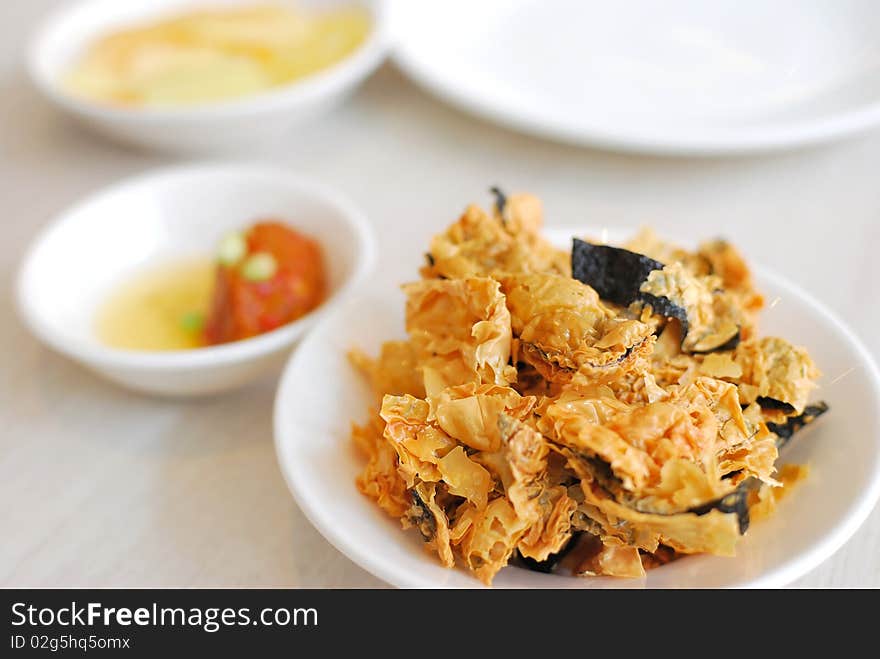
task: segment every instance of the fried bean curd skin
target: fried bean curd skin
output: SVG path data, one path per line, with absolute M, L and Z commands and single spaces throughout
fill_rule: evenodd
M 597 536 L 585 535 L 584 540 L 579 548 L 577 562 L 572 571 L 578 576 L 613 576 L 633 578 L 645 577 L 645 573 L 640 552 L 637 548 L 615 542 L 603 543 Z
M 348 355 L 351 362 L 369 378 L 371 385 L 380 402 L 385 394 L 401 395 L 410 394 L 416 397 L 424 397 L 423 377 L 420 369 L 416 349 L 410 341 L 388 341 L 383 344 L 378 358 L 374 360 L 358 349 L 352 349 Z
M 548 441 L 536 430 L 506 414 L 499 414 L 498 426 L 502 440 L 501 463 L 498 476 L 518 516 L 530 524 L 517 546 L 521 555 L 539 562 L 562 550 L 571 538 L 571 517 L 578 504 L 568 496 L 567 488 L 559 481 L 559 471 L 554 475 L 551 470 L 550 461 L 552 456 Z
M 720 288 L 720 278 L 713 276 L 698 276 L 693 274 L 680 262 L 665 264 L 644 255 L 609 245 L 588 243 L 574 238 L 572 253 L 572 272 L 574 278 L 594 288 L 601 297 L 615 304 L 625 306 L 642 321 L 658 327 L 665 321 L 679 321 L 682 333 L 682 350 L 691 353 L 702 353 L 734 347 L 740 341 L 741 312 L 732 296 Z
M 755 288 L 751 272 L 742 255 L 735 247 L 725 240 L 718 239 L 701 243 L 696 254 L 708 264 L 707 273 L 719 277 L 724 291 L 734 298 L 734 302 L 741 312 L 741 319 L 743 339 L 751 338 L 756 329 L 756 314 L 764 307 L 764 298 Z
M 694 383 L 671 393 L 667 401 L 631 406 L 612 397 L 607 387 L 595 388 L 593 392 L 566 391 L 555 401 L 544 400 L 538 408 L 537 428 L 557 444 L 604 465 L 609 473 L 603 484 L 615 494 L 616 499 L 638 510 L 663 513 L 682 512 L 729 494 L 743 478 L 753 476 L 771 484 L 776 451 L 773 435 L 764 428 L 762 450 L 754 455 L 742 449 L 758 436 L 758 427 L 743 417 L 734 385 L 701 377 Z M 733 471 L 738 472 L 738 479 L 724 478 Z
M 794 487 L 809 476 L 809 467 L 805 465 L 785 464 L 780 467 L 778 476 L 781 486 L 777 487 L 764 486 L 752 492 L 750 500 L 750 514 L 752 521 L 759 521 L 771 516 L 782 499 L 790 494 Z
M 490 385 L 465 385 L 448 389 L 426 401 L 409 396 L 385 396 L 380 416 L 385 422 L 384 437 L 398 454 L 398 474 L 413 498 L 403 517 L 405 526 L 416 526 L 446 565 L 455 551 L 486 584 L 506 564 L 514 549 L 540 560 L 559 550 L 570 538 L 569 518 L 576 505 L 566 496 L 566 488 L 549 482 L 547 459 L 549 450 L 539 433 L 520 423 L 517 418 L 528 416 L 535 400 L 521 397 L 513 390 Z M 362 479 L 367 479 L 377 468 L 369 468 Z M 498 496 L 498 481 L 506 495 Z M 445 494 L 448 503 L 443 507 L 439 502 Z
M 451 387 L 428 399 L 430 414 L 429 418 L 445 431 L 470 448 L 479 451 L 498 451 L 501 445 L 501 438 L 498 426 L 498 415 L 503 412 L 518 419 L 528 419 L 537 401 L 534 397 L 523 397 L 511 388 L 489 385 L 463 385 L 456 387 Z
M 733 359 L 743 372 L 738 381 L 741 399 L 745 403 L 758 402 L 763 407 L 780 409 L 787 414 L 801 414 L 804 410 L 811 392 L 816 386 L 816 380 L 821 374 L 805 349 L 793 345 L 781 338 L 775 337 L 767 337 L 742 343 L 734 352 Z
M 403 289 L 407 296 L 406 315 L 406 326 L 423 375 L 424 388 L 429 395 L 447 387 L 470 382 L 483 382 L 505 385 L 516 379 L 516 370 L 508 364 L 511 350 L 511 317 L 497 281 L 489 278 L 468 278 L 452 280 L 425 280 L 405 285 Z
M 723 290 L 737 298 L 737 305 L 744 314 L 743 330 L 744 338 L 750 338 L 755 319 L 754 315 L 763 307 L 764 301 L 763 297 L 755 288 L 751 272 L 742 255 L 730 242 L 720 239 L 702 242 L 694 253 L 671 243 L 665 242 L 650 228 L 644 227 L 630 240 L 623 245 L 626 249 L 652 258 L 664 264 L 679 263 L 689 272 L 696 277 L 714 275 L 720 278 Z
M 433 237 L 427 257 L 428 263 L 419 271 L 424 278 L 446 278 L 451 279 L 492 275 L 497 273 L 540 272 L 553 273 L 570 276 L 569 253 L 554 247 L 539 234 L 544 219 L 541 202 L 533 195 L 517 194 L 506 197 L 503 212 L 496 207 L 491 215 L 476 205 L 468 206 L 463 215 L 444 233 Z
M 465 498 L 481 509 L 485 507 L 492 484 L 489 474 L 478 462 L 471 459 L 478 452 L 492 453 L 501 449 L 502 440 L 498 426 L 498 417 L 502 412 L 514 418 L 526 418 L 534 404 L 534 399 L 521 397 L 512 389 L 490 385 L 464 385 L 445 390 L 439 395 L 424 400 L 409 396 L 387 396 L 383 399 L 380 415 L 385 422 L 384 435 L 398 454 L 398 471 L 409 488 L 419 481 L 444 483 L 450 493 Z
M 643 357 L 650 354 L 655 339 L 651 328 L 639 321 L 619 318 L 615 312 L 601 303 L 595 290 L 569 277 L 543 274 L 505 275 L 500 281 L 510 310 L 513 333 L 518 340 L 518 358 L 530 365 L 547 380 L 553 382 L 567 382 L 575 375 L 593 380 L 612 379 L 637 367 Z
M 809 401 L 820 374 L 806 350 L 777 337 L 759 337 L 756 320 L 764 301 L 741 254 L 728 242 L 713 239 L 690 251 L 667 242 L 645 229 L 623 248 L 574 241 L 572 254 L 556 249 L 541 237 L 541 202 L 529 195 L 506 195 L 495 188 L 496 206 L 489 214 L 472 205 L 453 225 L 432 240 L 421 280 L 404 285 L 406 339 L 385 342 L 375 358 L 353 349 L 349 359 L 366 377 L 377 399 L 365 424 L 352 426 L 352 439 L 366 459 L 356 486 L 405 528 L 415 529 L 444 567 L 463 567 L 487 585 L 505 568 L 562 571 L 585 579 L 595 575 L 635 578 L 689 554 L 732 555 L 749 526 L 773 513 L 780 498 L 808 474 L 805 466 L 776 466 L 780 452 L 795 433 L 829 411 L 826 403 Z
M 579 507 L 585 517 L 597 524 L 599 537 L 606 544 L 622 543 L 649 552 L 654 552 L 661 543 L 671 547 L 682 553 L 711 553 L 724 556 L 734 555 L 736 544 L 740 536 L 737 515 L 713 509 L 703 514 L 688 512 L 673 514 L 644 513 L 617 502 L 613 497 L 600 483 L 597 476 L 601 469 L 588 459 L 569 449 L 561 449 L 574 473 L 579 477 L 583 500 Z M 587 530 L 596 528 L 588 525 Z
M 483 510 L 469 502 L 459 506 L 452 529 L 452 541 L 467 566 L 485 583 L 489 584 L 497 572 L 507 564 L 516 549 L 523 556 L 541 562 L 566 546 L 571 538 L 571 517 L 577 505 L 568 495 L 568 489 L 554 480 L 549 464 L 550 452 L 546 440 L 533 429 L 504 413 L 498 415 L 498 427 L 502 442 L 500 451 L 482 454 L 482 458 L 495 474 L 506 494 L 493 499 Z
M 687 327 L 681 347 L 688 352 L 707 352 L 734 341 L 738 340 L 741 322 L 737 308 L 721 293 L 716 292 L 717 282 L 711 278 L 699 278 L 691 274 L 680 263 L 672 263 L 659 270 L 652 271 L 639 289 L 647 298 L 641 301 L 641 306 L 651 306 L 655 313 L 674 316 Z M 673 305 L 668 309 L 661 303 L 666 299 Z M 679 310 L 683 310 L 684 316 L 680 315 Z
M 375 412 L 364 426 L 352 425 L 352 437 L 356 445 L 369 460 L 356 481 L 359 490 L 365 495 L 375 500 L 380 507 L 393 517 L 403 517 L 410 505 L 410 500 L 405 482 L 399 473 L 397 454 L 393 446 L 383 435 L 385 423 Z

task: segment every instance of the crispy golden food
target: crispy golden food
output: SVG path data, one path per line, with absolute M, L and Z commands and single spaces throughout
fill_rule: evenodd
M 740 390 L 740 395 L 744 403 L 759 402 L 764 406 L 777 407 L 787 412 L 803 413 L 810 393 L 816 386 L 816 379 L 819 373 L 806 350 L 792 345 L 783 339 L 776 337 L 766 337 L 741 343 L 734 352 L 733 360 L 743 373 L 736 379 Z
M 692 274 L 680 263 L 671 263 L 659 270 L 651 271 L 644 283 L 640 286 L 639 291 L 652 298 L 661 298 L 667 300 L 673 305 L 684 310 L 684 319 L 688 328 L 681 347 L 688 352 L 706 352 L 732 341 L 738 336 L 742 322 L 740 311 L 731 297 L 719 291 L 720 281 L 713 276 L 699 277 Z M 641 304 L 649 313 L 655 310 L 656 302 Z
M 770 515 L 785 491 L 807 475 L 805 466 L 776 467 L 780 448 L 801 428 L 829 409 L 825 403 L 807 404 L 820 373 L 806 351 L 778 337 L 758 337 L 756 317 L 764 302 L 740 253 L 726 241 L 714 240 L 691 251 L 664 242 L 645 229 L 622 249 L 575 242 L 576 255 L 556 249 L 541 236 L 541 205 L 532 195 L 505 195 L 494 189 L 498 201 L 490 214 L 473 205 L 447 230 L 433 239 L 419 280 L 405 285 L 407 340 L 386 341 L 376 359 L 353 349 L 350 360 L 366 375 L 378 401 L 364 426 L 353 425 L 353 440 L 367 459 L 357 487 L 406 528 L 415 528 L 445 567 L 464 566 L 487 585 L 508 563 L 546 572 L 562 566 L 576 576 L 603 575 L 634 578 L 687 554 L 733 555 L 750 522 Z
M 490 214 L 474 204 L 467 207 L 463 215 L 442 234 L 435 236 L 426 255 L 427 263 L 420 271 L 423 278 L 443 278 L 454 279 L 479 276 L 490 276 L 496 273 L 552 273 L 570 276 L 569 253 L 554 247 L 540 235 L 543 218 L 542 205 L 536 197 L 526 194 L 519 194 L 501 198 Z
M 756 313 L 760 311 L 764 303 L 763 296 L 755 289 L 750 271 L 742 255 L 735 247 L 725 240 L 717 239 L 701 243 L 696 252 L 690 252 L 670 243 L 661 240 L 651 228 L 644 228 L 623 246 L 636 253 L 644 255 L 665 264 L 678 263 L 694 277 L 714 276 L 720 279 L 721 287 L 725 294 L 736 297 L 735 305 L 741 314 L 743 338 L 750 338 L 756 322 Z
M 468 382 L 489 382 L 504 385 L 516 380 L 516 369 L 508 364 L 511 350 L 511 316 L 497 281 L 486 277 L 460 279 L 429 279 L 405 285 L 403 289 L 407 295 L 406 324 L 423 377 L 425 390 L 430 394 L 451 386 Z
M 410 394 L 417 397 L 424 397 L 425 390 L 415 347 L 410 341 L 388 341 L 383 344 L 378 359 L 373 359 L 358 349 L 352 349 L 349 354 L 349 360 L 368 376 L 373 390 L 377 393 L 380 403 L 382 397 L 387 394 L 397 395 Z
M 650 354 L 654 339 L 652 327 L 635 320 L 620 318 L 614 311 L 603 305 L 593 289 L 572 278 L 559 275 L 531 273 L 501 276 L 501 287 L 511 314 L 512 330 L 518 349 L 518 360 L 530 364 L 549 382 L 567 382 L 576 376 L 582 379 L 610 380 L 637 367 L 642 357 Z

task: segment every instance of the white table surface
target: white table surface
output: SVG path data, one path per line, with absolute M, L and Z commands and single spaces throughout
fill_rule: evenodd
M 273 378 L 232 395 L 193 402 L 160 400 L 129 393 L 103 381 L 37 343 L 18 321 L 13 302 L 13 280 L 24 247 L 52 216 L 82 196 L 120 178 L 174 161 L 169 157 L 126 150 L 96 138 L 61 118 L 29 87 L 21 64 L 24 41 L 38 20 L 57 0 L 4 3 L 0 32 L 0 319 L 0 586 L 292 586 L 379 587 L 383 584 L 338 553 L 312 528 L 289 495 L 276 464 L 272 441 Z M 544 199 L 549 224 L 653 225 L 660 230 L 708 235 L 723 232 L 756 261 L 768 264 L 811 291 L 848 321 L 876 357 L 880 352 L 880 257 L 880 131 L 831 146 L 760 158 L 677 160 L 623 156 L 560 145 L 520 135 L 466 116 L 421 92 L 387 65 L 345 106 L 259 157 L 288 165 L 345 190 L 367 212 L 382 240 L 378 281 L 389 286 L 413 276 L 428 236 L 455 218 L 468 201 L 488 202 L 488 185 L 535 192 Z M 835 556 L 797 582 L 796 586 L 880 586 L 880 509 Z

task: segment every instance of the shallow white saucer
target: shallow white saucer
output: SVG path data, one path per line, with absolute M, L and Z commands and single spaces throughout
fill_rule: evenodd
M 834 314 L 799 288 L 766 270 L 757 269 L 757 283 L 769 300 L 779 297 L 781 302 L 763 312 L 761 334 L 778 334 L 807 347 L 825 375 L 814 398 L 829 401 L 831 411 L 798 435 L 781 457 L 782 462 L 809 463 L 810 477 L 781 502 L 773 518 L 753 525 L 739 546 L 737 557 L 690 556 L 649 572 L 645 579 L 581 578 L 542 574 L 514 567 L 504 568 L 495 579 L 495 587 L 593 588 L 692 587 L 777 587 L 795 580 L 835 552 L 868 516 L 880 493 L 880 373 L 865 347 Z M 382 341 L 403 336 L 403 297 L 398 289 L 371 291 L 350 300 L 325 318 L 291 358 L 280 383 L 275 404 L 275 440 L 280 466 L 297 503 L 320 532 L 352 560 L 380 578 L 400 587 L 479 587 L 479 582 L 461 569 L 445 569 L 423 547 L 419 534 L 405 531 L 355 488 L 354 480 L 364 463 L 350 443 L 350 420 L 363 421 L 374 399 L 365 381 L 349 364 L 344 353 L 355 345 L 375 355 Z M 550 233 L 561 246 L 569 243 L 571 231 Z M 583 231 L 574 235 L 595 235 L 599 232 Z
M 880 53 L 875 44 L 880 25 L 880 4 L 869 0 L 814 0 L 810 2 L 767 2 L 763 0 L 630 0 L 621 3 L 602 0 L 448 0 L 442 4 L 425 0 L 404 0 L 394 4 L 395 59 L 405 72 L 426 89 L 470 112 L 524 131 L 564 141 L 630 151 L 664 154 L 721 154 L 779 149 L 836 139 L 880 123 Z

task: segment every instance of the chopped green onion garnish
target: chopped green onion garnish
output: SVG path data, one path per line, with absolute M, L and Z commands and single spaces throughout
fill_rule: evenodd
M 277 262 L 272 254 L 265 252 L 257 252 L 249 256 L 244 262 L 241 269 L 242 276 L 249 281 L 256 282 L 265 281 L 273 277 L 277 271 Z
M 203 330 L 205 318 L 203 314 L 198 312 L 189 312 L 182 315 L 180 319 L 180 325 L 185 331 L 192 332 L 197 332 Z
M 239 262 L 245 255 L 247 251 L 247 245 L 244 235 L 240 232 L 230 232 L 223 237 L 218 246 L 217 253 L 217 257 L 220 263 L 227 266 L 232 266 Z

